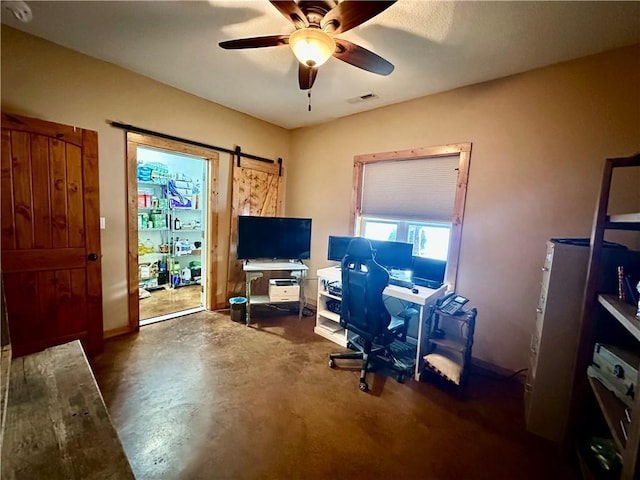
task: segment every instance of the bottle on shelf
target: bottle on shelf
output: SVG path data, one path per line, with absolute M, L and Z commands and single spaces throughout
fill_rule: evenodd
M 174 224 L 174 230 L 180 230 L 181 228 L 181 222 L 179 218 L 177 217 L 175 217 Z
M 152 241 L 148 238 L 147 238 L 144 245 L 145 251 L 145 253 L 153 253 L 154 251 L 154 245 Z
M 185 281 L 190 281 L 192 280 L 191 276 L 191 272 L 190 268 L 186 267 L 182 269 L 182 280 Z

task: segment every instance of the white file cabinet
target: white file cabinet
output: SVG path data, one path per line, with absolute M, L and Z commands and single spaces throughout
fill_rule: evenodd
M 525 410 L 527 430 L 553 441 L 561 440 L 569 409 L 572 380 L 584 286 L 586 277 L 589 248 L 585 246 L 568 245 L 549 241 L 542 271 L 541 291 L 537 311 L 536 326 L 531 339 L 531 350 L 527 381 L 525 385 Z

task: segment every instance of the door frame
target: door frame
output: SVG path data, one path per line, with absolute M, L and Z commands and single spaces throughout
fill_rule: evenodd
M 218 188 L 219 154 L 214 150 L 149 135 L 127 132 L 126 136 L 127 150 L 126 176 L 127 180 L 127 238 L 128 254 L 127 258 L 128 298 L 128 332 L 139 331 L 139 300 L 138 287 L 139 283 L 138 264 L 138 241 L 137 150 L 138 146 L 145 146 L 165 150 L 171 152 L 199 157 L 207 161 L 208 179 L 206 228 L 205 239 L 205 248 L 207 248 L 205 271 L 206 276 L 204 298 L 204 309 L 209 310 L 215 308 L 215 293 L 217 289 L 217 275 L 218 269 L 216 260 L 218 247 Z

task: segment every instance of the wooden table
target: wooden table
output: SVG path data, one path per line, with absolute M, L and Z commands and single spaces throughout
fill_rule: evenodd
M 115 429 L 111 422 L 101 394 L 80 343 L 76 341 L 47 349 L 41 352 L 17 358 L 12 361 L 5 424 L 2 443 L 1 475 L 3 480 L 22 479 L 119 479 L 133 479 L 134 476 Z

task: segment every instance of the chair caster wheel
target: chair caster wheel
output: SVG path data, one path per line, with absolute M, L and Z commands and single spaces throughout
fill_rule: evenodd
M 397 377 L 397 382 L 402 384 L 403 383 L 405 382 L 405 375 L 403 374 L 399 374 Z
M 333 369 L 334 367 L 335 369 L 335 363 L 334 359 L 332 359 L 330 358 L 328 363 L 329 367 Z
M 364 392 L 367 392 L 368 390 L 368 384 L 366 382 L 362 381 L 359 384 L 359 389 Z

